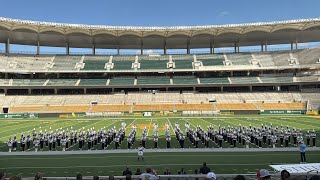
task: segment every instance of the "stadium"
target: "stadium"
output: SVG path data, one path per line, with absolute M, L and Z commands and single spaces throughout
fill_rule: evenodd
M 227 178 L 234 174 L 247 174 L 247 177 L 255 177 L 256 169 L 263 168 L 275 172 L 269 165 L 299 164 L 299 143 L 304 140 L 308 148 L 307 163 L 320 163 L 320 143 L 318 135 L 320 131 L 320 48 L 300 48 L 300 44 L 320 42 L 320 18 L 256 23 L 197 26 L 145 27 L 129 26 L 113 26 L 55 23 L 5 18 L 0 18 L 0 43 L 5 44 L 5 49 L 0 55 L 0 105 L 1 109 L 0 156 L 0 169 L 4 169 L 10 175 L 18 174 L 24 177 L 32 177 L 35 172 L 42 172 L 50 179 L 64 179 L 80 174 L 90 177 L 97 175 L 101 177 L 115 175 L 117 179 L 123 179 L 121 171 L 128 165 L 131 169 L 151 167 L 161 172 L 169 168 L 174 175 L 183 168 L 187 174 L 191 174 L 205 162 L 220 176 Z M 36 52 L 32 53 L 10 51 L 13 44 L 36 46 Z M 51 54 L 41 53 L 41 46 L 65 48 L 65 53 Z M 187 179 L 204 178 L 200 175 L 188 175 L 176 176 L 162 176 L 160 179 L 176 178 Z M 145 149 L 144 161 L 137 161 L 137 152 L 141 142 Z M 90 48 L 91 54 L 71 53 L 70 48 Z M 280 50 L 269 50 L 273 45 L 288 44 L 290 49 Z M 256 46 L 260 47 L 259 51 L 242 51 L 243 47 Z M 121 54 L 122 50 L 134 50 L 135 54 Z M 224 48 L 232 48 L 232 52 L 219 52 Z M 103 49 L 113 50 L 112 53 L 103 53 Z M 206 49 L 206 51 L 197 53 L 197 49 Z M 186 53 L 179 53 L 173 50 L 182 50 Z

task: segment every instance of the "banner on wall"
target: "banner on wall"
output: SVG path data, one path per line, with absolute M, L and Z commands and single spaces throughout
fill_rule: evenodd
M 0 114 L 0 118 L 5 118 L 9 119 L 14 118 L 38 118 L 38 114 L 32 113 L 25 113 L 23 114 Z
M 260 110 L 260 114 L 304 114 L 305 112 L 305 110 Z

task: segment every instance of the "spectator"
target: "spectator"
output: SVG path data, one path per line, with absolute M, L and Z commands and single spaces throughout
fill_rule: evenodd
M 171 175 L 171 173 L 169 169 L 167 167 L 164 173 L 164 175 Z
M 8 179 L 11 180 L 22 180 L 22 178 L 18 176 L 12 176 Z
M 286 170 L 282 170 L 281 173 L 281 178 L 280 176 L 281 180 L 286 180 L 290 179 L 290 173 Z
M 180 175 L 182 175 L 186 174 L 186 173 L 182 167 L 180 171 L 178 171 L 179 176 Z
M 99 176 L 93 176 L 93 180 L 99 180 Z
M 157 173 L 153 170 L 151 168 L 147 168 L 145 173 L 142 173 L 141 176 L 141 180 L 154 180 L 158 179 Z
M 208 180 L 216 180 L 217 179 L 215 173 L 211 172 L 207 173 L 207 174 L 205 179 Z
M 135 171 L 135 175 L 141 175 L 142 174 L 140 168 L 137 168 L 136 173 Z
M 308 179 L 311 180 L 320 180 L 320 175 L 315 175 L 313 176 L 312 176 Z
M 304 142 L 301 142 L 299 146 L 300 147 L 300 151 L 301 161 L 300 163 L 306 163 L 306 154 L 305 156 L 306 148 L 306 144 L 305 146 Z
M 129 167 L 126 167 L 126 170 L 124 170 L 122 175 L 125 176 L 129 174 L 130 175 L 132 175 L 132 173 L 129 169 Z
M 76 176 L 76 180 L 82 180 L 83 179 L 81 174 L 77 174 Z
M 126 180 L 131 180 L 132 179 L 130 174 L 127 174 L 126 176 Z
M 258 169 L 257 175 L 257 179 L 260 180 L 271 180 L 271 174 L 267 171 L 269 170 L 264 169 L 260 169 L 259 171 Z
M 111 177 L 110 175 L 108 179 L 110 180 L 114 180 L 114 176 L 111 175 Z
M 0 180 L 5 180 L 6 174 L 5 173 L 0 171 Z
M 238 176 L 234 177 L 234 180 L 246 180 L 246 178 L 242 175 L 236 175 Z
M 36 172 L 34 179 L 37 180 L 42 180 L 42 174 L 38 172 L 37 174 Z
M 202 174 L 207 174 L 212 171 L 207 167 L 207 166 L 206 162 L 204 162 L 202 167 L 200 169 L 199 173 Z

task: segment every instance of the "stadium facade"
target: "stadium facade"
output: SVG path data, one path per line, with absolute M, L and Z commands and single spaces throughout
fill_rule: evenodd
M 0 42 L 6 44 L 5 53 L 0 55 L 0 93 L 8 95 L 70 94 L 101 94 L 139 92 L 147 91 L 152 92 L 177 92 L 181 94 L 186 92 L 201 93 L 234 92 L 302 92 L 306 91 L 317 92 L 320 87 L 320 48 L 306 49 L 299 49 L 299 43 L 320 42 L 320 19 L 309 19 L 260 23 L 201 26 L 166 27 L 101 26 L 40 22 L 0 18 Z M 10 44 L 15 44 L 37 46 L 37 52 L 33 55 L 10 53 Z M 41 54 L 40 46 L 66 47 L 66 55 L 55 55 Z M 92 48 L 92 55 L 70 55 L 70 48 Z M 291 49 L 286 51 L 268 52 L 268 45 L 290 44 Z M 117 49 L 118 55 L 96 55 L 96 49 Z M 142 55 L 119 55 L 120 49 L 140 49 Z M 261 52 L 240 52 L 241 46 L 261 46 Z M 190 54 L 190 49 L 209 48 L 210 54 Z M 186 49 L 187 54 L 173 55 L 166 54 L 169 49 Z M 215 53 L 215 48 L 234 47 L 234 53 Z M 144 55 L 143 51 L 150 49 L 163 49 L 163 54 Z M 200 99 L 198 103 L 209 103 L 213 98 Z M 308 97 L 298 99 L 307 101 Z M 11 101 L 3 106 L 10 106 Z M 297 101 L 293 97 L 291 101 Z M 135 105 L 134 99 L 131 103 Z

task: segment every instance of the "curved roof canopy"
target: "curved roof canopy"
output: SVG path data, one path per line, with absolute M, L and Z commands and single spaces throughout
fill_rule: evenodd
M 37 45 L 39 40 L 40 45 L 47 46 L 65 47 L 67 42 L 70 47 L 90 48 L 94 47 L 99 48 L 118 49 L 162 49 L 165 47 L 168 49 L 198 48 L 221 47 L 233 47 L 236 42 L 240 46 L 251 46 L 265 44 L 288 44 L 294 42 L 311 42 L 320 41 L 320 18 L 293 20 L 286 21 L 266 22 L 239 24 L 216 25 L 198 26 L 181 26 L 159 27 L 116 26 L 93 25 L 71 24 L 31 21 L 5 18 L 0 18 L 0 42 L 5 43 L 9 37 L 11 43 L 15 44 L 32 45 Z

